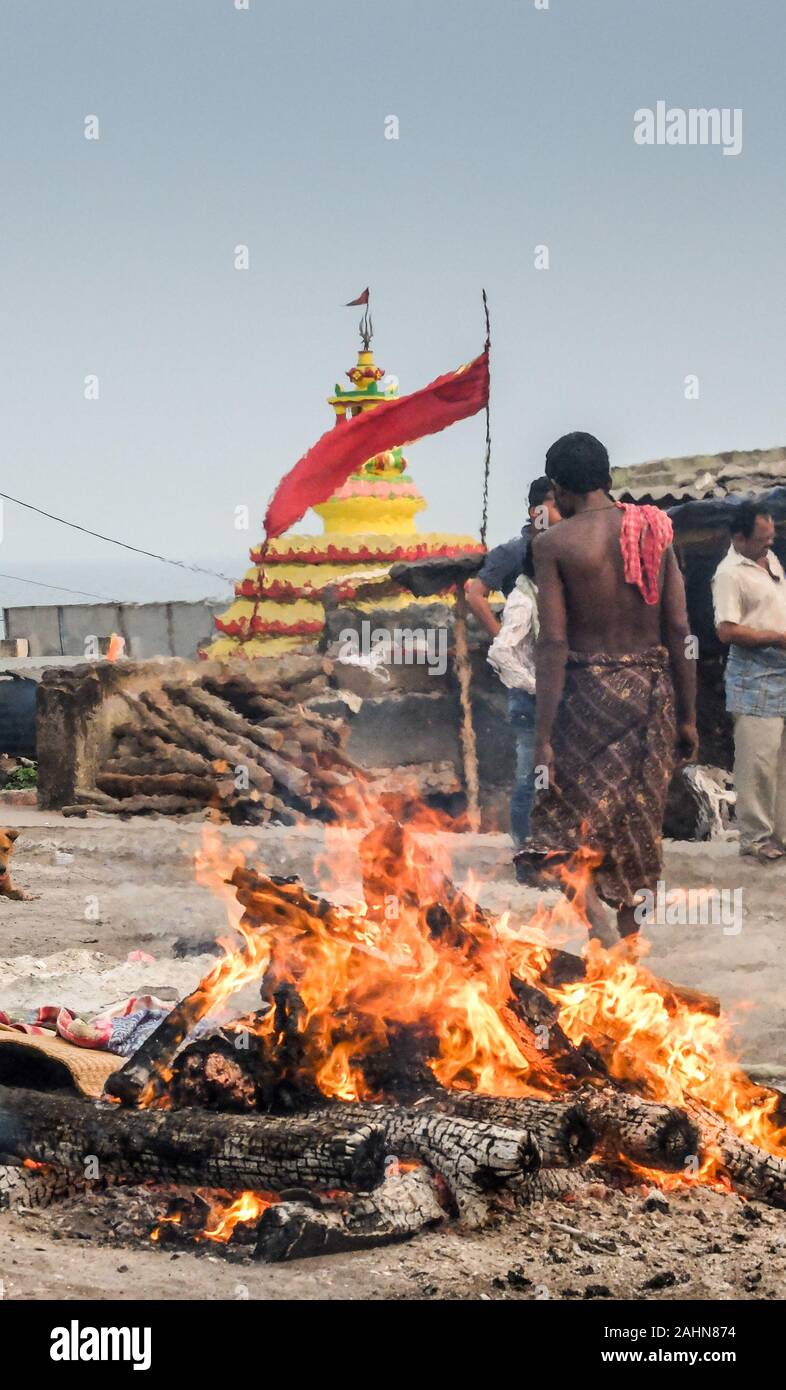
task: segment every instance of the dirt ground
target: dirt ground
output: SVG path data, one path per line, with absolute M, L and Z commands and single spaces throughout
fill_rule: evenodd
M 112 1247 L 108 1234 L 91 1228 L 75 1198 L 42 1212 L 0 1213 L 0 1280 L 5 1298 L 265 1298 L 342 1299 L 463 1298 L 782 1298 L 786 1289 L 786 1213 L 706 1191 L 670 1195 L 668 1211 L 648 1209 L 644 1188 L 631 1194 L 605 1193 L 536 1205 L 495 1230 L 469 1232 L 447 1229 L 423 1235 L 406 1245 L 273 1267 L 231 1262 L 208 1246 L 195 1253 Z M 214 939 L 227 931 L 222 901 L 194 881 L 193 858 L 204 830 L 200 823 L 99 818 L 76 821 L 22 807 L 5 807 L 0 820 L 21 830 L 13 858 L 14 879 L 37 898 L 21 904 L 0 899 L 0 1009 L 13 1010 L 56 1002 L 90 1014 L 135 992 L 173 999 L 195 984 L 210 962 Z M 717 993 L 733 1021 L 734 1035 L 744 1065 L 776 1083 L 786 1077 L 786 954 L 781 947 L 786 866 L 764 867 L 739 857 L 734 843 L 666 845 L 665 888 L 716 887 L 738 892 L 739 914 L 732 926 L 660 926 L 650 929 L 652 967 L 670 978 Z M 331 860 L 349 897 L 359 889 L 352 841 L 326 847 L 322 831 L 226 829 L 224 839 L 248 844 L 250 861 L 272 872 L 300 874 L 309 887 L 329 888 L 322 863 Z M 440 849 L 449 844 L 457 882 L 471 870 L 487 906 L 526 921 L 543 895 L 514 883 L 506 836 L 440 836 Z M 150 961 L 128 961 L 136 950 L 154 958 Z
M 250 1256 L 237 1263 L 203 1245 L 197 1253 L 98 1245 L 78 1198 L 46 1211 L 0 1215 L 0 1274 L 6 1299 L 259 1299 L 263 1300 L 542 1299 L 781 1299 L 786 1282 L 786 1213 L 707 1191 L 669 1197 L 668 1211 L 646 1209 L 647 1197 L 642 1193 L 541 1203 L 495 1230 L 465 1231 L 453 1227 L 422 1234 L 406 1244 L 273 1265 L 255 1264 Z

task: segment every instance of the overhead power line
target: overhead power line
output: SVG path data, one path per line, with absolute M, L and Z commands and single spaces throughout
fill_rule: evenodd
M 43 587 L 52 590 L 74 594 L 83 597 L 96 599 L 111 604 L 117 604 L 118 600 L 108 598 L 108 597 L 74 589 L 66 586 L 51 584 L 16 575 L 0 574 L 0 579 L 10 580 L 16 582 Z
M 55 515 L 43 509 L 0 491 L 0 497 L 22 507 L 63 525 L 138 554 L 196 573 L 204 574 L 231 584 L 233 580 L 227 576 L 209 569 L 171 558 L 102 534 L 81 525 Z

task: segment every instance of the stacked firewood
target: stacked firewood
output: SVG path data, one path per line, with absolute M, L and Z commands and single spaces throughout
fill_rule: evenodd
M 77 793 L 78 807 L 119 814 L 187 814 L 206 810 L 215 818 L 244 824 L 295 823 L 304 817 L 330 820 L 351 796 L 360 775 L 341 749 L 345 726 L 308 708 L 308 701 L 325 693 L 332 664 L 319 656 L 292 654 L 258 663 L 247 671 L 229 667 L 187 678 L 161 680 L 161 684 L 140 693 L 120 690 L 129 716 L 114 727 L 112 751 L 96 775 L 94 788 Z
M 534 979 L 510 975 L 504 1022 L 529 1068 L 531 1095 L 490 1095 L 441 1084 L 432 1065 L 440 1046 L 427 1020 L 403 1024 L 372 1012 L 364 1018 L 364 995 L 333 1010 L 306 1009 L 301 976 L 291 963 L 303 942 L 333 940 L 365 948 L 364 933 L 384 907 L 381 895 L 393 872 L 430 941 L 484 974 L 484 951 L 497 928 L 493 919 L 428 861 L 408 883 L 405 865 L 413 866 L 414 847 L 400 826 L 390 823 L 370 833 L 359 846 L 367 914 L 356 918 L 300 885 L 237 867 L 231 875 L 249 941 L 259 932 L 273 947 L 260 983 L 261 1009 L 202 1037 L 198 1026 L 215 1008 L 215 971 L 180 1002 L 106 1083 L 106 1096 L 117 1103 L 95 1107 L 65 1095 L 43 1095 L 0 1087 L 0 1153 L 80 1173 L 85 1152 L 97 1155 L 102 1172 L 119 1180 L 274 1193 L 256 1229 L 256 1257 L 271 1260 L 386 1243 L 457 1216 L 470 1225 L 537 1199 L 581 1190 L 599 1179 L 622 1185 L 654 1173 L 696 1173 L 711 1158 L 717 1179 L 745 1196 L 786 1207 L 786 1158 L 749 1143 L 708 1106 L 688 1096 L 680 1106 L 649 1099 L 646 1078 L 618 1080 L 612 1038 L 590 1029 L 578 1047 L 562 1030 L 552 989 L 584 975 L 586 962 L 561 950 L 542 948 Z M 321 1060 L 339 1045 L 362 1075 L 364 1101 L 329 1099 L 319 1087 Z M 684 990 L 652 978 L 668 1009 L 685 1008 Z M 714 1003 L 694 994 L 687 1005 L 709 1013 Z

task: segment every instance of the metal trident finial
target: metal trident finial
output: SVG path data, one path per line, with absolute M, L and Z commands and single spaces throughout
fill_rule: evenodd
M 360 321 L 359 330 L 364 350 L 368 352 L 373 334 L 373 323 L 369 315 L 368 304 L 365 309 L 364 314 Z

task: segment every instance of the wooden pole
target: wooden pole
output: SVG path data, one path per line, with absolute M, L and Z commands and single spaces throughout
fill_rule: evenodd
M 472 716 L 471 693 L 471 677 L 467 633 L 467 607 L 463 584 L 459 583 L 456 587 L 454 634 L 455 665 L 459 688 L 461 708 L 460 737 L 464 776 L 467 793 L 467 814 L 470 831 L 477 832 L 480 828 L 479 778 L 476 740 Z

